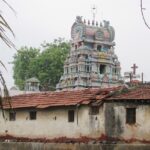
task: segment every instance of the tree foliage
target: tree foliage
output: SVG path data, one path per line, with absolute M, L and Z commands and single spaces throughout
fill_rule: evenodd
M 29 66 L 32 60 L 36 58 L 39 54 L 39 50 L 35 48 L 29 47 L 31 48 L 23 47 L 21 48 L 19 48 L 21 49 L 16 52 L 18 53 L 14 55 L 14 59 L 13 64 L 14 64 L 13 69 L 14 73 L 13 76 L 15 80 L 15 84 L 18 85 L 19 88 L 22 89 L 24 88 L 24 81 L 28 78 L 30 77 L 29 68 Z
M 34 77 L 38 78 L 40 80 L 41 90 L 54 90 L 56 85 L 58 82 L 63 72 L 63 65 L 66 57 L 68 53 L 70 48 L 69 43 L 60 38 L 55 40 L 51 43 L 46 43 L 42 44 L 42 49 L 41 53 L 39 49 L 23 47 L 15 54 L 13 63 L 14 65 L 13 69 L 14 73 L 14 77 L 15 83 L 19 88 L 23 90 L 24 88 L 25 80 L 29 78 Z

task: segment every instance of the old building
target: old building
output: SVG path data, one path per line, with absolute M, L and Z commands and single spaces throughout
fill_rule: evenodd
M 8 102 L 3 103 L 5 118 L 0 115 L 0 138 L 7 139 L 23 139 L 21 140 L 30 139 L 44 139 L 56 141 L 59 138 L 64 139 L 78 139 L 79 142 L 83 139 L 92 139 L 100 141 L 105 140 L 105 141 L 110 140 L 126 142 L 132 141 L 145 142 L 150 142 L 150 122 L 149 118 L 150 114 L 150 87 L 139 87 L 130 89 L 121 85 L 120 64 L 117 57 L 114 52 L 114 45 L 115 47 L 114 39 L 115 33 L 113 27 L 109 25 L 109 22 L 105 21 L 103 25 L 93 21 L 91 25 L 90 22 L 82 21 L 82 17 L 77 17 L 75 22 L 72 27 L 71 32 L 72 40 L 70 53 L 67 58 L 64 65 L 64 72 L 57 86 L 57 91 L 53 92 L 42 92 L 29 94 L 25 94 L 11 97 L 11 109 Z M 27 85 L 27 89 L 37 90 L 39 86 L 39 82 L 32 78 L 32 80 L 30 79 Z M 29 83 L 33 81 L 33 85 Z
M 9 89 L 9 95 L 11 96 L 24 94 L 35 93 L 40 92 L 40 82 L 37 78 L 33 77 L 28 79 L 25 81 L 25 83 L 24 90 L 20 90 L 16 87 L 14 86 Z
M 8 134 L 16 137 L 41 138 L 52 138 L 65 137 L 72 138 L 70 137 L 78 138 L 82 136 L 93 137 L 98 136 L 104 132 L 103 126 L 104 122 L 103 110 L 98 111 L 97 107 L 91 110 L 90 103 L 95 100 L 100 98 L 101 99 L 105 97 L 109 92 L 109 90 L 89 89 L 83 90 L 70 91 L 52 92 L 42 93 L 30 94 L 20 95 L 12 97 L 12 106 L 14 111 L 8 111 L 10 108 L 9 104 L 5 104 L 6 114 L 6 121 L 2 121 L 3 118 L 0 119 L 1 122 L 0 135 L 6 135 Z M 94 118 L 97 117 L 97 119 Z
M 25 81 L 25 91 L 40 91 L 39 86 L 40 88 L 40 82 L 37 78 L 33 77 L 28 79 Z
M 71 44 L 71 48 L 70 53 L 67 58 L 64 65 L 64 72 L 60 79 L 59 83 L 57 85 L 56 89 L 59 90 L 86 88 L 110 87 L 117 86 L 121 84 L 120 82 L 121 78 L 120 72 L 121 66 L 120 68 L 120 63 L 117 56 L 114 51 L 115 44 L 114 40 L 115 34 L 114 27 L 110 26 L 108 21 L 104 21 L 103 25 L 101 22 L 98 26 L 98 22 L 96 22 L 92 21 L 90 25 L 90 21 L 87 22 L 82 20 L 82 17 L 77 16 L 75 22 L 72 26 L 71 31 L 71 37 L 72 39 Z
M 149 118 L 150 114 L 150 88 L 147 87 L 143 88 L 129 89 L 121 87 L 116 88 L 98 89 L 90 89 L 71 91 L 52 92 L 32 94 L 22 95 L 12 97 L 12 103 L 13 111 L 7 111 L 10 110 L 8 103 L 5 104 L 5 122 L 1 115 L 0 120 L 1 125 L 0 132 L 0 136 L 7 137 L 10 135 L 14 137 L 35 139 L 38 138 L 54 139 L 64 137 L 69 138 L 82 139 L 82 137 L 93 138 L 100 140 L 105 137 L 105 141 L 110 138 L 121 141 L 131 141 L 146 142 L 150 141 L 150 135 L 149 137 L 150 129 L 150 122 Z
M 128 139 L 145 141 L 150 141 L 150 127 L 149 129 L 150 123 L 149 117 L 150 115 L 150 87 L 145 87 L 143 86 L 139 88 L 134 88 L 128 91 L 129 90 L 126 91 L 122 94 L 117 94 L 111 97 L 106 99 L 105 104 L 105 112 L 106 116 L 105 117 L 110 119 L 105 119 L 105 131 L 106 135 L 123 139 Z

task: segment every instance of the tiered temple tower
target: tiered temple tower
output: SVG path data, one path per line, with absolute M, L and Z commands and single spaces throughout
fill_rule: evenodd
M 98 22 L 96 22 L 92 21 L 91 24 L 89 20 L 88 22 L 82 20 L 82 17 L 78 16 L 77 15 L 75 23 L 72 25 L 71 32 L 71 37 L 72 39 L 71 44 L 71 48 L 70 53 L 66 59 L 65 63 L 64 64 L 64 72 L 60 79 L 60 80 L 56 87 L 57 90 L 64 90 L 84 88 L 98 88 L 118 86 L 121 85 L 120 66 L 120 62 L 118 61 L 118 57 L 115 55 L 114 50 L 115 43 L 113 42 L 114 40 L 115 34 L 114 27 L 110 26 L 108 21 L 103 21 L 103 25 L 102 23 L 98 24 Z

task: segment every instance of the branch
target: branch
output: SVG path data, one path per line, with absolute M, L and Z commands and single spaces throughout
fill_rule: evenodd
M 8 38 L 6 34 L 7 32 L 5 31 L 10 31 L 14 38 L 15 36 L 15 35 L 13 31 L 5 19 L 1 14 L 0 12 L 0 38 L 7 46 L 11 48 L 11 47 L 15 49 L 16 49 L 15 45 L 13 43 L 9 38 L 9 36 Z M 1 0 L 12 10 L 15 14 L 15 10 L 8 4 L 6 0 Z
M 150 27 L 147 22 L 144 15 L 143 10 L 144 10 L 143 5 L 143 0 L 141 0 L 141 5 L 140 6 L 141 10 L 142 18 L 147 28 L 150 30 Z

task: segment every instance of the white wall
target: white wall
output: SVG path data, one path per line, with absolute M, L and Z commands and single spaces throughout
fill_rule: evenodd
M 5 122 L 0 113 L 0 135 L 4 135 L 9 134 L 15 136 L 21 137 L 40 138 L 49 138 L 68 137 L 78 138 L 82 136 L 93 137 L 99 137 L 103 134 L 108 134 L 114 136 L 119 137 L 123 139 L 129 139 L 150 140 L 150 105 L 140 105 L 120 103 L 115 103 L 105 104 L 100 107 L 99 114 L 95 115 L 89 115 L 89 106 L 79 106 L 78 113 L 78 124 L 77 121 L 77 110 L 74 106 L 75 112 L 75 122 L 68 122 L 68 110 L 74 109 L 70 107 L 64 107 L 50 108 L 46 110 L 39 110 L 37 113 L 37 120 L 29 120 L 29 110 L 18 110 L 16 114 L 16 121 L 9 121 L 8 113 L 5 114 L 7 119 Z M 136 107 L 136 123 L 132 125 L 126 124 L 126 107 L 130 107 L 132 106 Z M 106 110 L 106 108 L 111 110 Z M 56 121 L 55 119 L 56 116 Z
M 98 115 L 90 116 L 89 113 L 89 107 L 87 106 L 80 106 L 78 112 L 78 125 L 77 122 L 77 111 L 75 106 L 75 121 L 73 122 L 68 122 L 68 110 L 73 109 L 70 107 L 62 107 L 52 108 L 45 110 L 39 110 L 37 113 L 37 119 L 35 120 L 29 120 L 29 115 L 28 110 L 20 110 L 16 111 L 16 121 L 9 121 L 8 113 L 6 111 L 6 116 L 7 120 L 5 122 L 3 119 L 1 113 L 0 116 L 0 135 L 4 135 L 6 134 L 6 130 L 8 131 L 7 134 L 20 137 L 42 138 L 44 137 L 48 138 L 67 137 L 72 137 L 77 138 L 81 136 L 100 137 L 100 136 L 104 131 L 104 125 L 103 110 L 102 106 Z M 94 119 L 97 117 L 97 120 Z M 55 119 L 56 116 L 56 121 Z

